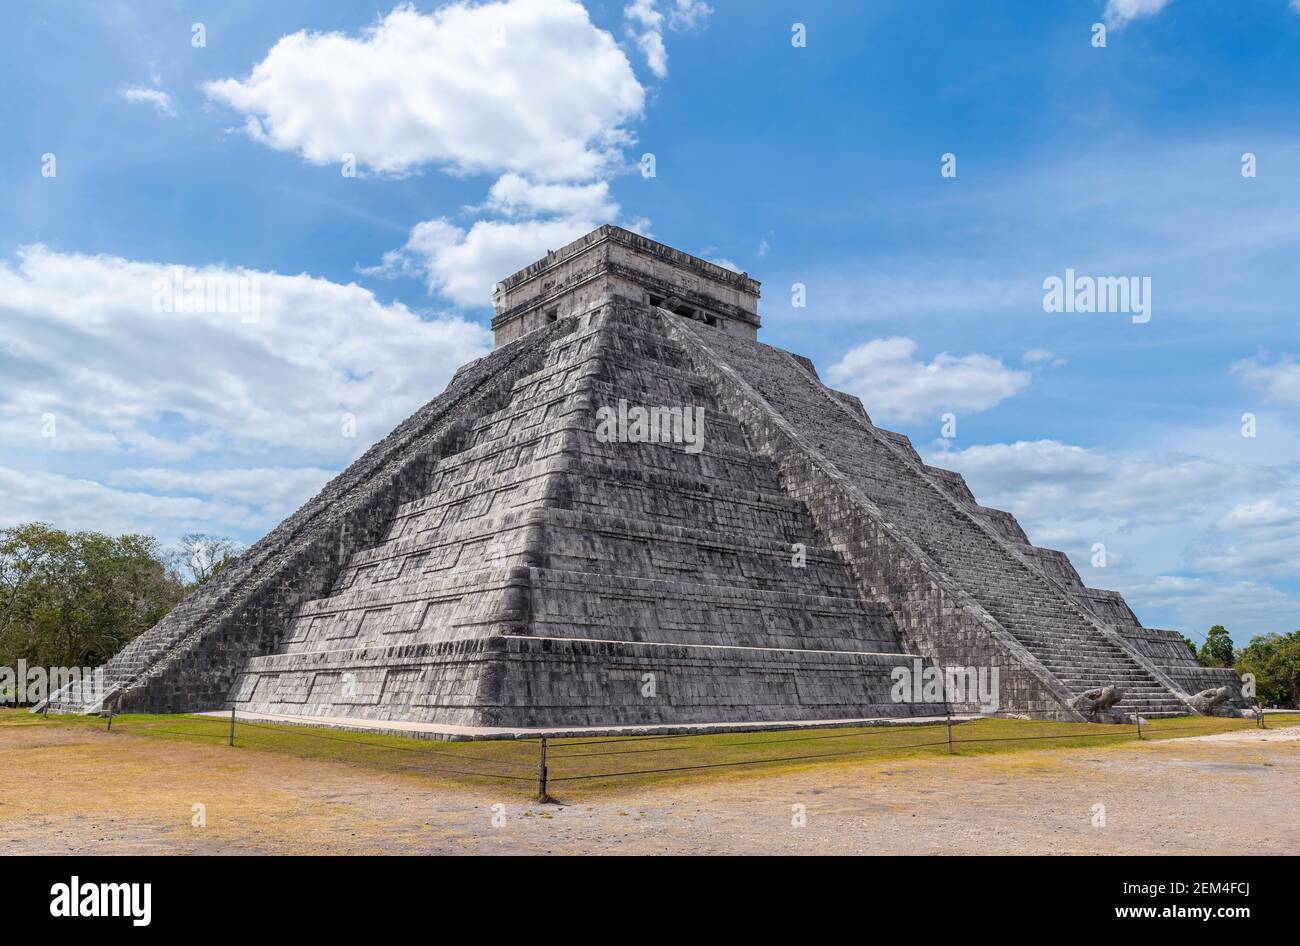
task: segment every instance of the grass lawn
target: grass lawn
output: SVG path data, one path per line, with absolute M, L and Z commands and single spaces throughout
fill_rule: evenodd
M 948 754 L 947 735 L 944 725 L 905 727 L 803 730 L 698 735 L 556 739 L 547 742 L 551 794 L 569 797 L 623 787 L 693 779 L 740 776 L 824 765 L 850 765 L 866 761 L 886 761 Z M 523 793 L 536 791 L 539 748 L 538 740 L 448 742 L 242 721 L 236 724 L 235 751 L 269 752 L 288 757 L 334 762 L 380 771 L 430 777 L 466 786 L 488 786 Z M 953 726 L 953 754 L 960 756 L 1020 753 L 1062 747 L 1099 748 L 1137 743 L 1135 727 L 1002 719 L 984 719 Z M 228 719 L 188 715 L 123 715 L 114 717 L 110 734 L 105 718 L 72 716 L 40 717 L 17 709 L 0 711 L 0 727 L 56 727 L 85 730 L 92 738 L 169 740 L 225 747 L 229 730 Z M 1253 720 L 1189 717 L 1154 721 L 1143 726 L 1143 738 L 1154 741 L 1254 728 Z M 1269 729 L 1300 724 L 1299 714 L 1270 714 L 1265 720 Z

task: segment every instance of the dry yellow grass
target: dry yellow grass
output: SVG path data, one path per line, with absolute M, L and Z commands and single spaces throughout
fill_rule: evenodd
M 1053 844 L 1111 843 L 1117 836 L 1097 835 L 1080 812 L 1089 797 L 1109 798 L 1117 824 L 1160 825 L 1169 844 L 1215 845 L 1230 835 L 1248 845 L 1251 825 L 1208 825 L 1206 815 L 1243 818 L 1222 800 L 1224 788 L 1265 822 L 1300 804 L 1300 741 L 1230 744 L 1188 739 L 1143 742 L 1082 732 L 1056 747 L 1055 740 L 1010 740 L 1054 725 L 991 720 L 961 734 L 1007 740 L 960 745 L 959 757 L 936 747 L 886 750 L 883 744 L 934 741 L 934 733 L 911 729 L 846 737 L 850 746 L 880 740 L 872 754 L 554 784 L 561 806 L 540 806 L 529 800 L 532 784 L 432 775 L 434 760 L 486 768 L 486 760 L 531 762 L 535 747 L 504 744 L 447 745 L 398 740 L 404 748 L 374 745 L 374 737 L 320 739 L 313 735 L 239 729 L 239 746 L 229 749 L 210 720 L 193 723 L 194 735 L 172 735 L 191 725 L 175 718 L 118 720 L 109 734 L 102 720 L 59 719 L 0 714 L 0 839 L 15 852 L 180 852 L 385 853 L 408 852 L 743 850 L 785 849 L 812 850 L 899 849 L 890 832 L 904 828 L 905 850 L 941 851 L 1010 843 L 1050 850 Z M 698 759 L 786 753 L 819 745 L 777 741 L 785 733 L 755 740 L 752 734 L 731 734 L 691 749 Z M 628 757 L 593 755 L 638 744 L 593 745 L 586 759 L 552 758 L 557 774 L 578 762 L 618 772 Z M 785 832 L 792 803 L 816 813 L 813 830 L 788 837 Z M 1183 720 L 1180 730 L 1249 732 L 1239 721 Z M 1257 842 L 1271 849 L 1294 838 L 1295 827 L 1274 825 Z M 204 805 L 206 827 L 191 826 L 195 804 Z M 1123 834 L 1140 849 L 1157 834 Z M 1214 836 L 1197 841 L 1198 825 Z

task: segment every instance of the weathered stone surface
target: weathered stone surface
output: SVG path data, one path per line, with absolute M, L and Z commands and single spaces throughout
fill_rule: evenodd
M 498 291 L 498 350 L 460 370 L 445 392 L 379 443 L 240 560 L 109 663 L 110 705 L 120 709 L 191 710 L 227 705 L 260 712 L 475 725 L 559 726 L 850 718 L 943 713 L 944 703 L 899 703 L 891 692 L 892 672 L 915 662 L 998 670 L 1001 712 L 1078 720 L 1110 686 L 1124 695 L 1107 718 L 1199 711 L 1190 694 L 1228 681 L 1194 671 L 1164 631 L 1143 630 L 1118 594 L 1086 588 L 1064 554 L 1032 546 L 1012 515 L 979 505 L 959 474 L 925 465 L 904 436 L 875 427 L 857 398 L 825 388 L 808 360 L 755 342 L 757 282 L 615 228 L 603 228 L 503 281 Z M 599 435 L 598 411 L 618 404 L 702 410 L 704 437 L 691 450 L 682 442 L 628 442 Z M 971 699 L 951 699 L 955 711 L 986 710 Z M 54 708 L 81 708 L 74 694 L 61 694 Z
M 1116 686 L 1106 686 L 1087 691 L 1071 700 L 1071 705 L 1086 721 L 1102 723 L 1106 722 L 1126 723 L 1131 721 L 1117 706 L 1123 698 L 1123 693 Z
M 1204 690 L 1192 696 L 1189 701 L 1190 705 L 1199 713 L 1206 715 L 1225 716 L 1237 716 L 1242 715 L 1241 711 L 1230 704 L 1235 692 L 1228 685 Z
M 427 493 L 430 473 L 439 458 L 462 449 L 471 422 L 507 399 L 515 379 L 537 369 L 546 341 L 572 330 L 572 324 L 564 322 L 461 368 L 445 392 L 368 450 L 304 506 L 251 547 L 235 564 L 195 591 L 154 628 L 137 638 L 105 665 L 105 707 L 125 711 L 174 711 L 221 707 L 235 677 L 249 658 L 274 652 L 289 633 L 293 615 L 302 604 L 328 593 L 351 555 L 380 541 L 400 504 Z M 52 697 L 51 708 L 78 711 L 101 708 L 63 692 Z
M 550 322 L 589 311 L 616 296 L 643 300 L 678 314 L 753 340 L 760 324 L 757 306 L 760 285 L 748 276 L 682 252 L 622 228 L 607 224 L 499 282 L 494 297 L 496 312 L 492 325 L 498 346 Z

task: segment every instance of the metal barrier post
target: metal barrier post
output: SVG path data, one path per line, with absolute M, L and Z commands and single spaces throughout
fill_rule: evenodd
M 111 708 L 108 715 L 107 730 L 111 732 L 113 717 L 113 712 Z
M 232 706 L 231 710 L 228 746 L 234 746 L 236 712 L 234 707 Z
M 947 744 L 948 753 L 952 755 L 953 749 L 952 728 L 951 711 L 947 705 L 945 710 L 946 714 Z
M 547 786 L 548 777 L 547 754 L 547 737 L 541 737 L 538 773 L 538 802 L 544 802 L 548 801 Z
M 1137 736 L 1138 740 L 1142 740 L 1143 738 L 1141 726 L 1142 719 L 1141 718 L 1140 713 L 1135 713 L 1134 716 L 1136 723 Z

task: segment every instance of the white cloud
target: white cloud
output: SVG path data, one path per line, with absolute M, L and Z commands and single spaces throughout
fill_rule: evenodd
M 1216 523 L 1217 527 L 1225 531 L 1240 529 L 1269 529 L 1285 527 L 1300 527 L 1300 507 L 1286 506 L 1271 498 L 1256 502 L 1236 505 Z
M 1190 551 L 1189 556 L 1192 566 L 1200 570 L 1254 575 L 1261 574 L 1293 576 L 1300 572 L 1300 501 L 1289 502 L 1284 498 L 1269 497 L 1255 501 L 1236 504 L 1214 524 L 1214 530 L 1199 540 Z
M 489 193 L 487 208 L 508 217 L 530 216 L 538 214 L 556 214 L 588 220 L 611 219 L 617 215 L 619 208 L 610 198 L 608 181 L 600 181 L 585 185 L 553 184 L 535 184 L 517 174 L 505 174 L 495 183 Z
M 926 455 L 927 462 L 963 473 L 979 503 L 1013 512 L 1034 544 L 1067 552 L 1087 585 L 1120 591 L 1149 626 L 1180 626 L 1194 634 L 1216 623 L 1226 623 L 1240 640 L 1295 620 L 1300 601 L 1283 589 L 1258 580 L 1265 576 L 1289 580 L 1300 576 L 1300 483 L 1284 469 L 1259 469 L 1189 454 L 1124 454 L 1047 440 L 972 446 L 961 450 L 942 450 Z M 1106 546 L 1105 568 L 1092 567 L 1095 542 Z M 1190 569 L 1195 575 L 1170 574 Z
M 403 247 L 385 254 L 380 264 L 365 272 L 380 275 L 408 274 L 424 281 L 429 289 L 462 306 L 473 307 L 490 305 L 494 285 L 502 278 L 619 216 L 620 206 L 611 199 L 607 180 L 581 184 L 537 183 L 512 172 L 496 180 L 482 209 L 502 219 L 479 219 L 467 229 L 445 217 L 416 223 Z
M 112 486 L 142 488 L 155 493 L 188 494 L 221 498 L 252 505 L 292 503 L 295 508 L 306 498 L 319 491 L 338 472 L 317 467 L 290 468 L 284 467 L 267 467 L 201 470 L 153 467 L 115 471 L 106 477 Z
M 626 125 L 641 117 L 645 96 L 623 51 L 609 34 L 595 27 L 576 0 L 511 0 L 484 4 L 453 3 L 426 15 L 404 5 L 394 10 L 361 36 L 299 33 L 282 38 L 244 81 L 228 79 L 208 85 L 208 94 L 246 113 L 250 133 L 276 148 L 296 151 L 314 163 L 331 163 L 351 152 L 363 164 L 380 171 L 405 172 L 430 163 L 455 172 L 500 174 L 481 207 L 484 218 L 463 226 L 444 216 L 415 223 L 404 246 L 388 252 L 368 274 L 416 274 L 433 291 L 462 306 L 487 306 L 495 281 L 618 216 L 607 179 L 623 162 L 623 149 L 634 140 Z M 677 1 L 666 21 L 671 28 L 700 26 L 709 11 L 700 3 Z
M 1105 12 L 1107 23 L 1113 27 L 1123 25 L 1139 17 L 1156 15 L 1169 4 L 1172 0 L 1108 0 Z
M 207 94 L 245 114 L 247 132 L 275 149 L 297 152 L 314 164 L 336 163 L 350 152 L 364 165 L 382 172 L 406 172 L 431 163 L 460 173 L 515 171 L 543 181 L 583 180 L 596 176 L 617 161 L 622 146 L 632 140 L 623 125 L 641 116 L 645 95 L 627 59 L 610 34 L 593 26 L 584 7 L 575 0 L 513 0 L 483 4 L 453 3 L 426 15 L 407 5 L 396 8 L 358 38 L 339 33 L 300 32 L 281 38 L 245 80 L 229 78 L 206 85 Z
M 1093 525 L 1093 531 L 1107 520 L 1115 527 L 1186 521 L 1191 510 L 1220 506 L 1223 494 L 1273 484 L 1272 474 L 1192 456 L 1134 457 L 1046 439 L 974 446 L 935 454 L 931 462 L 964 473 L 980 502 L 1010 511 L 1029 522 L 1060 522 L 1061 510 L 1067 510 L 1075 522 Z
M 233 533 L 248 530 L 265 531 L 276 523 L 248 505 L 195 497 L 159 496 L 144 492 L 116 489 L 91 480 L 49 472 L 22 471 L 0 466 L 0 527 L 35 521 L 43 521 L 71 531 L 90 530 L 114 534 L 137 533 L 152 535 L 167 545 L 186 532 Z
M 917 343 L 909 338 L 890 337 L 855 346 L 827 370 L 830 383 L 860 397 L 869 414 L 879 423 L 900 423 L 938 416 L 942 411 L 977 412 L 989 409 L 1024 389 L 1030 381 L 1029 372 L 1008 368 L 999 359 L 980 353 L 958 356 L 940 353 L 928 363 L 914 359 Z
M 1283 355 L 1273 359 L 1261 354 L 1251 358 L 1243 359 L 1233 363 L 1231 371 L 1257 387 L 1262 388 L 1266 400 L 1300 409 L 1300 366 L 1292 355 Z
M 132 86 L 123 90 L 121 94 L 124 99 L 131 102 L 142 102 L 152 104 L 157 111 L 161 114 L 173 117 L 177 114 L 170 95 L 161 89 L 136 86 Z
M 1300 600 L 1277 587 L 1257 581 L 1170 575 L 1157 575 L 1149 578 L 1131 579 L 1121 575 L 1113 585 L 1135 608 L 1151 610 L 1169 618 L 1154 626 L 1174 626 L 1198 641 L 1204 640 L 1206 630 L 1214 624 L 1225 624 L 1237 646 L 1244 647 L 1253 636 L 1271 632 L 1286 633 L 1299 627 Z
M 667 54 L 662 34 L 663 15 L 657 8 L 656 0 L 635 0 L 624 9 L 624 14 L 629 22 L 629 32 L 633 37 L 645 57 L 647 65 L 656 76 L 662 78 L 667 76 Z
M 430 289 L 463 306 L 482 306 L 490 304 L 493 285 L 501 279 L 545 255 L 547 251 L 564 245 L 597 227 L 598 221 L 564 216 L 556 218 L 513 221 L 478 220 L 467 231 L 444 218 L 421 222 L 414 227 L 405 246 L 385 254 L 382 264 L 369 272 L 388 274 L 403 272 L 425 280 Z
M 675 31 L 690 31 L 704 28 L 709 18 L 714 11 L 709 5 L 701 0 L 673 0 L 669 13 L 669 28 Z
M 658 0 L 636 0 L 624 8 L 624 15 L 628 23 L 628 31 L 645 58 L 648 67 L 658 78 L 666 78 L 668 57 L 663 35 L 665 24 L 670 30 L 682 32 L 702 29 L 713 12 L 712 8 L 700 0 L 670 0 L 667 16 L 659 9 Z
M 1053 362 L 1060 363 L 1052 352 L 1041 348 L 1033 348 L 1025 351 L 1022 356 L 1022 362 L 1025 364 L 1040 364 L 1046 362 Z
M 105 486 L 123 492 L 123 505 L 128 511 L 134 501 L 142 510 L 157 505 L 159 513 L 178 511 L 183 519 L 176 521 L 160 521 L 160 527 L 169 539 L 189 531 L 212 532 L 236 532 L 243 530 L 255 535 L 267 530 L 286 518 L 323 487 L 339 471 L 316 467 L 268 466 L 264 467 L 203 469 L 156 467 L 110 471 L 104 476 Z M 192 522 L 186 504 L 166 504 L 166 498 L 197 497 L 205 501 L 204 510 L 239 510 L 239 516 L 228 521 Z
M 14 263 L 0 262 L 0 319 L 8 330 L 0 351 L 0 443 L 16 450 L 129 455 L 174 463 L 203 453 L 295 448 L 334 460 L 346 460 L 435 395 L 458 366 L 489 349 L 485 328 L 457 318 L 422 319 L 401 304 L 384 305 L 364 288 L 315 278 L 212 267 L 182 272 L 196 286 L 242 278 L 257 306 L 257 321 L 235 312 L 158 311 L 159 294 L 172 286 L 179 270 L 161 263 L 62 253 L 38 245 L 21 248 Z M 341 414 L 356 415 L 356 439 L 341 436 Z M 41 436 L 50 420 L 54 436 Z

